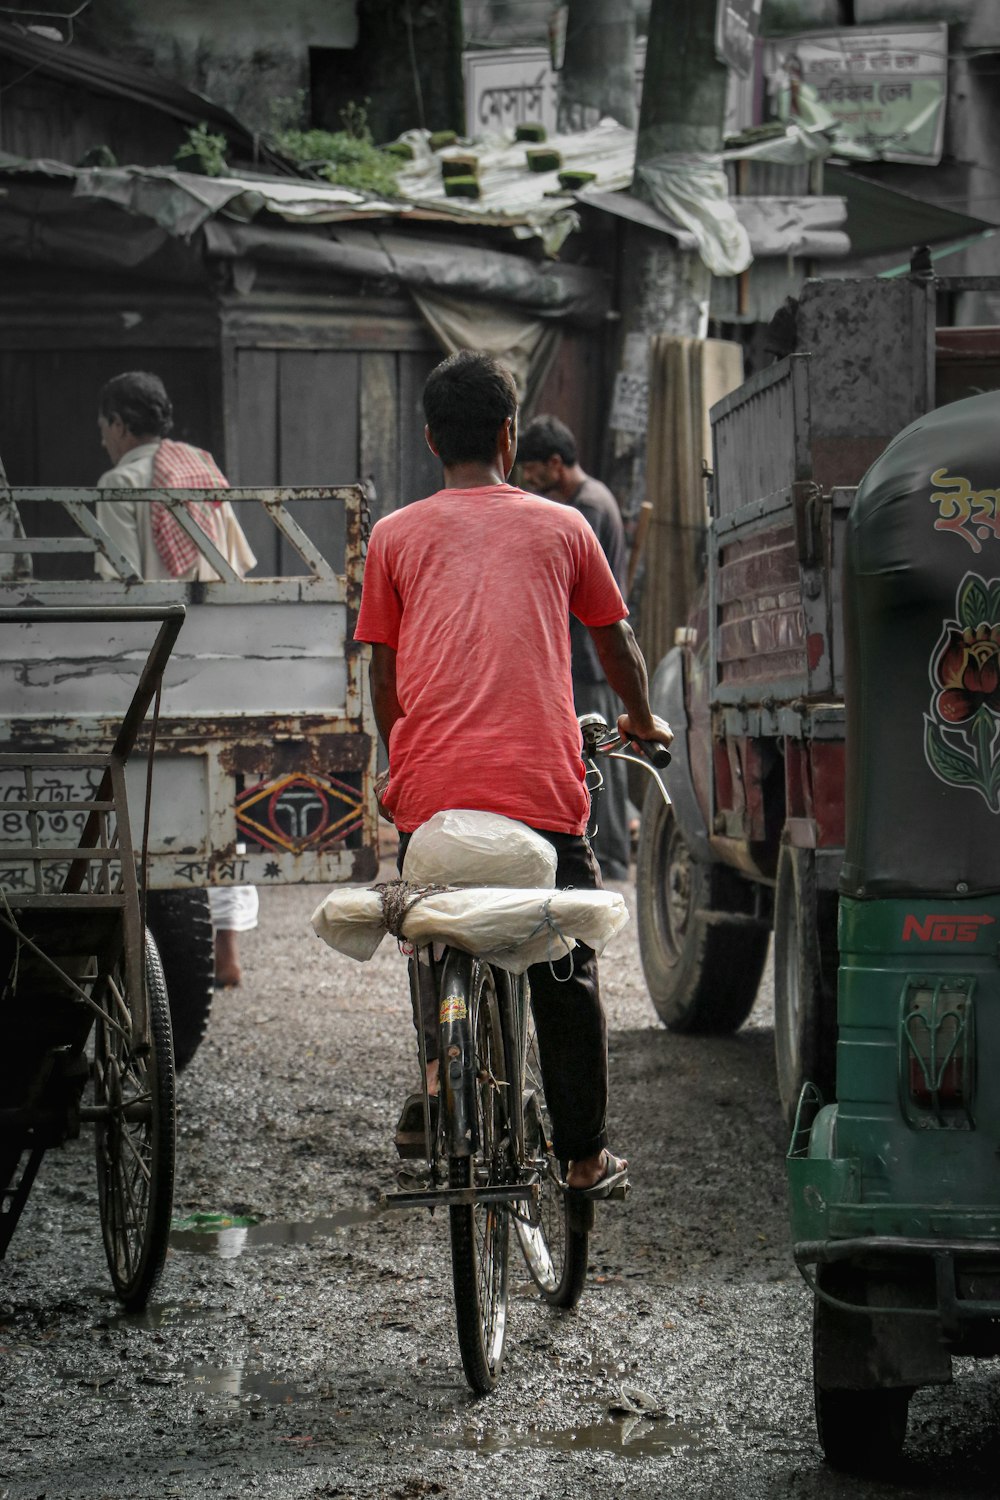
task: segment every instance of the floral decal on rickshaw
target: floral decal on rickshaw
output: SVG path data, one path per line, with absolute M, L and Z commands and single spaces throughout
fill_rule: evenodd
M 950 785 L 978 790 L 994 813 L 1000 812 L 1000 748 L 997 743 L 1000 726 L 1000 580 L 988 580 L 968 572 L 956 593 L 955 619 L 946 621 L 930 664 L 930 677 L 934 689 L 930 713 L 925 718 L 925 752 L 928 763 L 938 778 Z

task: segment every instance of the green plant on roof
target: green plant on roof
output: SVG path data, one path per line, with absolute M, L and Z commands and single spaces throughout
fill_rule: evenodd
M 563 169 L 558 174 L 558 180 L 562 188 L 568 191 L 573 191 L 581 188 L 597 180 L 597 174 L 593 171 L 582 169 Z
M 400 162 L 395 154 L 374 144 L 368 124 L 366 107 L 352 102 L 340 113 L 344 128 L 337 132 L 288 126 L 275 132 L 272 138 L 277 149 L 297 163 L 310 166 L 332 183 L 379 196 L 397 196 L 399 191 L 397 178 Z
M 562 164 L 562 159 L 560 151 L 547 147 L 540 147 L 528 148 L 526 152 L 526 162 L 529 170 L 537 173 L 546 172 L 558 169 Z
M 225 155 L 228 143 L 225 136 L 211 133 L 205 122 L 201 122 L 188 130 L 185 143 L 180 146 L 174 157 L 176 164 L 185 170 L 210 177 L 224 177 L 229 170 Z
M 477 156 L 470 154 L 464 153 L 441 159 L 441 170 L 443 179 L 458 177 L 475 177 L 478 173 L 479 162 Z
M 476 199 L 480 197 L 480 186 L 477 176 L 452 176 L 444 178 L 444 186 L 446 197 L 459 197 Z

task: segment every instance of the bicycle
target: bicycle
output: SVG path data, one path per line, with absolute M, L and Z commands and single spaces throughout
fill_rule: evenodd
M 547 1304 L 570 1309 L 579 1301 L 585 1282 L 595 1203 L 568 1190 L 553 1150 L 526 978 L 453 947 L 429 943 L 413 948 L 408 966 L 415 1018 L 429 1013 L 439 1017 L 440 1094 L 436 1097 L 427 1092 L 427 1049 L 423 1026 L 417 1026 L 422 1092 L 406 1102 L 420 1101 L 416 1122 L 405 1107 L 395 1139 L 401 1158 L 424 1163 L 400 1174 L 401 1191 L 381 1195 L 380 1208 L 447 1207 L 449 1211 L 456 1324 L 463 1368 L 471 1389 L 481 1395 L 493 1390 L 502 1370 L 507 1322 L 510 1223 L 514 1228 L 530 1274 Z M 670 763 L 663 746 L 643 746 L 645 759 L 625 752 L 621 738 L 598 714 L 580 716 L 583 753 L 592 798 L 603 783 L 595 758 L 603 754 L 637 763 L 655 776 L 667 798 L 656 768 Z M 626 1180 L 610 1196 L 623 1198 L 629 1189 Z

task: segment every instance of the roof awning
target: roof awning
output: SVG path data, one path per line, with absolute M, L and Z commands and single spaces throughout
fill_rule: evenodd
M 847 256 L 852 246 L 845 230 L 845 208 L 842 200 L 836 196 L 765 197 L 730 198 L 733 209 L 749 235 L 751 248 L 755 257 L 794 256 L 818 259 Z M 601 193 L 589 189 L 577 196 L 579 207 L 591 207 L 669 235 L 683 250 L 696 250 L 697 243 L 694 235 L 656 208 L 627 192 Z
M 824 169 L 824 187 L 846 199 L 848 232 L 852 257 L 867 258 L 909 249 L 918 245 L 934 245 L 977 237 L 996 227 L 986 221 L 912 196 L 851 171 L 826 165 Z

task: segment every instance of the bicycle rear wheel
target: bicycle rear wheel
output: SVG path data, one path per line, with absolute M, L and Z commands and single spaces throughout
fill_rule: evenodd
M 508 1284 L 509 1213 L 503 1204 L 478 1203 L 452 1206 L 450 1216 L 454 1292 L 458 1338 L 465 1375 L 473 1390 L 483 1395 L 493 1389 L 502 1368 L 506 1328 Z M 465 998 L 474 1049 L 475 1087 L 475 1134 L 479 1140 L 473 1155 L 449 1155 L 449 1181 L 452 1188 L 499 1186 L 509 1181 L 510 1143 L 504 1095 L 506 1079 L 503 1039 L 496 993 L 491 969 L 463 954 L 451 953 L 446 964 L 440 992 L 452 1002 Z
M 516 1232 L 529 1270 L 545 1301 L 556 1307 L 570 1308 L 576 1306 L 585 1285 L 593 1204 L 572 1204 L 562 1185 L 560 1165 L 552 1151 L 550 1123 L 545 1098 L 535 1030 L 529 1007 L 527 1021 L 527 1040 L 524 1071 L 524 1151 L 526 1163 L 532 1163 L 539 1173 L 540 1193 L 538 1204 L 520 1212 L 515 1219 Z

